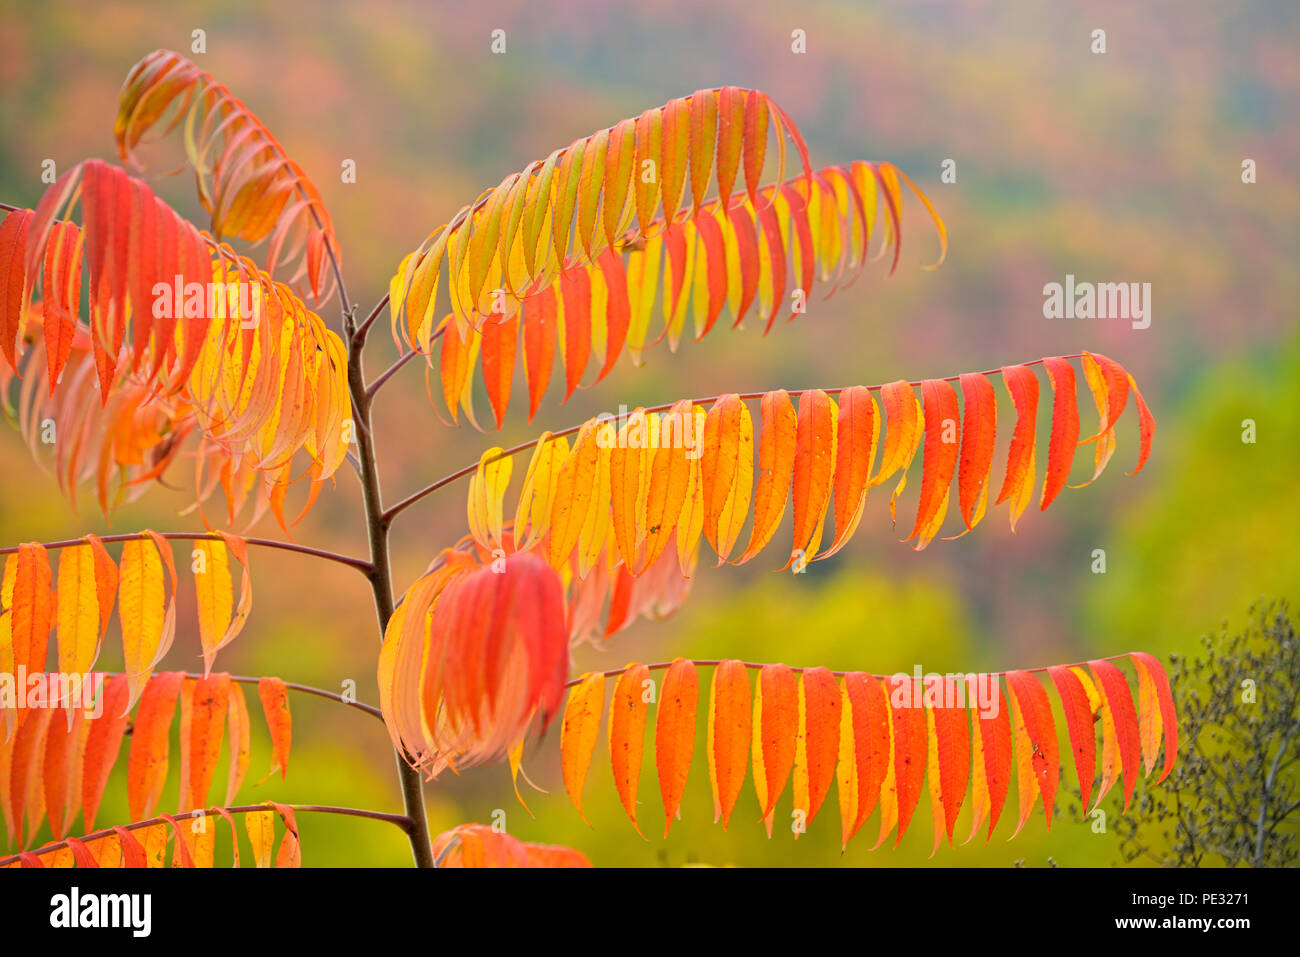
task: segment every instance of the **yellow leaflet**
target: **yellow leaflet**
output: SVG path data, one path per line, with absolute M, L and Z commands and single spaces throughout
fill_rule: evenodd
M 206 674 L 210 672 L 217 649 L 225 637 L 231 621 L 234 605 L 233 590 L 227 549 L 221 541 L 201 540 L 194 542 L 192 566 L 195 582 L 198 622 Z
M 90 671 L 98 655 L 101 635 L 93 550 L 89 545 L 79 545 L 63 549 L 59 559 L 56 614 L 59 670 L 66 674 L 84 674 Z

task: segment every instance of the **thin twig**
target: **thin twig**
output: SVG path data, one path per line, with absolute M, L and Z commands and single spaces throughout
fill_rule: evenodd
M 694 659 L 689 662 L 698 667 L 715 667 L 730 659 Z M 616 668 L 600 672 L 606 678 L 617 676 L 626 672 L 632 665 Z M 645 665 L 648 671 L 663 670 L 672 666 L 673 660 Z M 750 670 L 758 670 L 764 667 L 763 663 L 740 661 L 742 666 Z M 1015 669 L 1029 673 L 1039 673 L 1047 671 L 1051 666 L 1042 666 L 1033 668 Z M 586 678 L 586 674 L 567 681 L 564 687 L 572 687 L 582 682 Z M 1116 661 L 1129 657 L 1129 652 L 1106 657 L 1098 660 Z M 1007 671 L 977 673 L 995 677 L 1003 677 Z M 798 674 L 811 669 L 806 667 L 791 667 L 790 670 Z M 841 677 L 854 672 L 831 671 L 832 676 Z M 869 677 L 887 679 L 895 675 L 887 675 L 866 674 Z M 1078 662 L 1064 667 L 1082 667 L 1088 662 Z
M 325 813 L 361 817 L 392 823 L 408 833 L 410 829 L 410 819 L 406 816 L 362 809 L 335 806 L 290 804 L 282 805 L 296 812 Z M 244 814 L 274 809 L 268 804 L 257 804 L 223 808 L 228 814 Z M 166 823 L 162 816 L 122 825 L 122 829 L 129 831 L 151 827 Z M 181 812 L 169 816 L 174 820 L 179 821 L 216 813 L 216 807 Z M 112 836 L 117 832 L 113 827 L 92 832 L 76 839 L 84 843 Z M 67 847 L 67 839 L 34 848 L 28 852 L 38 856 Z M 19 861 L 22 854 L 15 854 L 0 859 L 0 867 Z
M 372 569 L 368 561 L 320 549 L 272 539 L 244 538 L 246 544 L 295 552 L 333 561 L 353 567 L 368 575 Z M 211 541 L 222 540 L 220 535 L 213 533 L 196 533 L 168 532 L 158 536 L 167 540 L 178 540 Z M 144 532 L 99 536 L 101 542 L 108 543 L 145 539 Z M 39 544 L 48 550 L 87 544 L 86 537 Z M 21 546 L 0 547 L 0 555 L 16 553 Z

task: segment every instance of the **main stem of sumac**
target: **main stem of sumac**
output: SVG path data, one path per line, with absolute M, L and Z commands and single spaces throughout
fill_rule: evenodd
M 352 403 L 365 517 L 369 542 L 371 567 L 369 573 L 381 642 L 394 609 L 388 538 L 390 521 L 385 518 L 371 425 L 371 397 L 367 392 L 363 368 L 364 330 L 359 336 L 352 313 L 345 314 L 345 335 L 348 345 L 348 383 Z M 424 802 L 420 772 L 411 766 L 399 750 L 395 754 L 405 811 L 410 823 L 407 832 L 416 867 L 434 867 L 434 861 Z

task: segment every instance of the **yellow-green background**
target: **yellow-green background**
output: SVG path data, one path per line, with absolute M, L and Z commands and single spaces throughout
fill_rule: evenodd
M 689 655 L 861 669 L 963 671 L 1036 666 L 1131 650 L 1184 651 L 1225 617 L 1240 623 L 1253 597 L 1298 597 L 1300 347 L 1296 337 L 1298 11 L 1288 2 L 1178 5 L 997 3 L 512 2 L 440 3 L 5 3 L 0 38 L 0 200 L 34 205 L 44 158 L 64 169 L 86 156 L 112 157 L 116 89 L 132 63 L 158 46 L 188 52 L 193 29 L 207 30 L 207 54 L 195 58 L 254 108 L 319 185 L 339 227 L 351 294 L 369 309 L 401 256 L 484 188 L 572 139 L 697 88 L 733 83 L 769 92 L 802 127 L 817 166 L 859 158 L 894 161 L 931 195 L 949 225 L 953 250 L 940 271 L 922 272 L 936 250 L 930 226 L 909 199 L 900 272 L 886 281 L 880 269 L 788 327 L 718 331 L 672 356 L 661 344 L 639 370 L 624 359 L 602 386 L 561 407 L 553 388 L 531 426 L 515 406 L 500 437 L 444 427 L 427 403 L 418 366 L 409 366 L 379 399 L 377 427 L 388 501 L 472 460 L 489 444 L 507 445 L 608 409 L 702 394 L 942 376 L 1088 348 L 1116 357 L 1136 375 L 1160 425 L 1150 466 L 1131 480 L 1137 429 L 1130 410 L 1111 469 L 1091 488 L 1066 492 L 1046 515 L 1031 509 L 1013 537 L 1000 507 L 970 536 L 914 553 L 890 527 L 882 496 L 875 496 L 852 545 L 800 577 L 774 574 L 775 553 L 742 569 L 704 570 L 690 603 L 670 621 L 638 624 L 600 651 L 581 649 L 575 670 Z M 516 837 L 579 846 L 598 864 L 918 865 L 930 854 L 926 799 L 900 849 L 871 850 L 875 819 L 841 857 L 834 794 L 806 837 L 765 839 L 748 782 L 729 832 L 713 824 L 706 772 L 697 752 L 681 820 L 665 842 L 652 757 L 642 773 L 641 814 L 650 842 L 638 839 L 617 804 L 602 740 L 586 791 L 589 831 L 562 793 L 556 730 L 525 757 L 528 775 L 550 793 L 523 792 L 537 819 L 518 807 L 504 766 L 445 775 L 427 788 L 433 831 L 504 811 Z M 274 552 L 254 552 L 254 615 L 219 667 L 333 687 L 354 678 L 363 700 L 375 700 L 375 625 L 364 580 L 352 571 Z M 254 771 L 240 798 L 399 808 L 392 754 L 380 723 L 314 698 L 294 697 L 295 744 L 288 779 L 251 786 L 270 761 L 260 718 L 255 723 Z M 105 522 L 86 496 L 76 516 L 10 430 L 0 431 L 0 537 L 6 544 L 112 530 L 186 530 L 183 494 L 159 488 Z M 1011 844 L 1011 806 L 992 841 L 937 852 L 942 865 L 1105 864 L 1117 858 L 1114 834 L 1095 835 L 1066 798 L 1048 834 L 1039 812 Z M 1154 323 L 1141 332 L 1120 321 L 1043 319 L 1042 286 L 1069 273 L 1081 280 L 1152 282 Z M 301 824 L 306 864 L 402 865 L 410 860 L 401 834 L 383 823 L 304 815 Z M 462 485 L 405 513 L 394 540 L 399 590 L 464 529 Z M 345 471 L 296 533 L 299 541 L 359 554 L 365 549 L 355 477 Z M 165 666 L 192 669 L 198 662 L 191 594 L 183 588 L 177 640 Z M 165 181 L 152 182 L 185 213 L 198 214 L 187 174 Z M 124 752 L 99 821 L 126 818 Z M 373 337 L 372 373 L 395 355 L 385 333 Z M 489 33 L 506 30 L 507 54 L 490 55 Z M 1107 30 L 1108 53 L 1090 53 L 1092 29 Z M 1242 159 L 1257 161 L 1258 184 L 1240 182 Z M 339 183 L 342 160 L 356 160 L 357 184 Z M 938 182 L 944 159 L 957 161 L 957 183 Z M 793 29 L 807 31 L 807 54 L 791 54 Z M 1107 551 L 1106 574 L 1089 572 L 1094 548 Z M 120 667 L 120 650 L 109 643 L 100 666 Z M 1257 422 L 1257 443 L 1240 441 L 1246 418 Z

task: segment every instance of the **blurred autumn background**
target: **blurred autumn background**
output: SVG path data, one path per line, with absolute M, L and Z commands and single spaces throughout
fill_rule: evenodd
M 1199 634 L 1243 619 L 1254 597 L 1299 599 L 1300 343 L 1296 330 L 1300 146 L 1300 9 L 1284 1 L 1186 5 L 992 3 L 686 2 L 301 3 L 4 3 L 0 42 L 0 200 L 34 206 L 45 159 L 62 171 L 88 155 L 116 159 L 112 131 L 117 89 L 133 62 L 160 46 L 191 56 L 192 31 L 206 30 L 206 53 L 192 55 L 260 116 L 320 187 L 340 233 L 350 294 L 368 312 L 403 255 L 484 188 L 577 137 L 701 87 L 731 84 L 765 90 L 800 124 L 817 166 L 860 158 L 893 161 L 933 198 L 951 233 L 948 262 L 928 273 L 938 245 L 923 210 L 909 198 L 900 271 L 888 280 L 877 262 L 857 285 L 765 336 L 754 326 L 648 352 L 643 369 L 624 358 L 605 383 L 562 406 L 553 388 L 530 425 L 516 402 L 499 437 L 444 425 L 427 400 L 419 364 L 406 366 L 375 408 L 382 477 L 388 502 L 468 463 L 490 444 L 507 446 L 605 410 L 722 392 L 875 383 L 974 371 L 1087 348 L 1118 358 L 1138 379 L 1159 423 L 1151 464 L 1132 480 L 1138 427 L 1127 411 L 1114 466 L 1089 490 L 1064 494 L 1046 516 L 1031 508 L 1013 537 L 1000 507 L 971 535 L 914 553 L 890 527 L 884 494 L 873 494 L 857 537 L 835 558 L 796 576 L 774 574 L 775 552 L 742 569 L 702 570 L 693 597 L 672 620 L 638 623 L 601 650 L 581 648 L 576 670 L 687 655 L 873 671 L 971 671 L 1038 666 L 1142 649 L 1162 657 L 1194 649 Z M 525 755 L 527 813 L 514 796 L 505 765 L 445 774 L 427 788 L 432 832 L 503 812 L 515 837 L 578 846 L 598 865 L 920 865 L 930 853 L 930 822 L 919 819 L 897 849 L 869 850 L 871 822 L 842 856 L 833 797 L 801 840 L 779 827 L 766 839 L 748 783 L 728 833 L 713 822 L 701 737 L 680 821 L 665 842 L 651 756 L 639 789 L 650 842 L 639 839 L 618 805 L 602 738 L 585 792 L 590 831 L 566 798 L 558 769 L 558 728 Z M 268 550 L 253 553 L 254 616 L 218 667 L 338 689 L 351 679 L 361 700 L 375 702 L 376 627 L 365 580 L 344 567 Z M 389 741 L 380 722 L 316 698 L 293 696 L 294 746 L 288 778 L 245 787 L 245 798 L 401 809 Z M 183 493 L 159 487 L 105 521 L 85 494 L 75 515 L 11 429 L 0 430 L 0 539 L 6 544 L 114 531 L 194 529 Z M 1039 810 L 1012 844 L 1009 810 L 991 841 L 938 850 L 933 863 L 951 865 L 1105 865 L 1118 859 L 1114 832 L 1097 834 L 1065 793 L 1049 834 Z M 407 865 L 410 852 L 397 829 L 372 821 L 301 814 L 305 864 Z M 1045 320 L 1042 287 L 1070 273 L 1080 280 L 1151 282 L 1153 323 L 1142 331 L 1121 320 Z M 462 484 L 405 512 L 394 539 L 398 591 L 466 527 Z M 346 468 L 295 533 L 296 541 L 359 555 L 366 549 L 355 478 Z M 179 209 L 204 225 L 189 175 L 163 177 L 181 162 L 173 141 L 148 152 L 150 182 Z M 199 666 L 191 590 L 183 589 L 179 633 L 166 667 Z M 101 819 L 126 820 L 124 759 L 114 771 Z M 255 716 L 252 782 L 271 764 L 264 726 Z M 395 348 L 385 335 L 372 336 L 371 374 L 388 366 Z M 120 669 L 120 645 L 110 637 L 100 667 Z M 1255 160 L 1258 183 L 1242 183 L 1242 160 Z M 806 31 L 807 53 L 791 52 L 792 30 Z M 341 183 L 341 163 L 356 160 L 356 184 Z M 507 35 L 504 55 L 489 52 L 494 29 Z M 1097 28 L 1106 30 L 1107 53 L 1089 51 Z M 946 159 L 955 161 L 956 183 L 939 181 Z M 1094 549 L 1105 549 L 1105 573 L 1093 573 Z M 279 536 L 269 516 L 251 534 Z M 1255 421 L 1255 443 L 1242 442 L 1245 419 Z M 1103 807 L 1121 814 L 1119 788 Z

